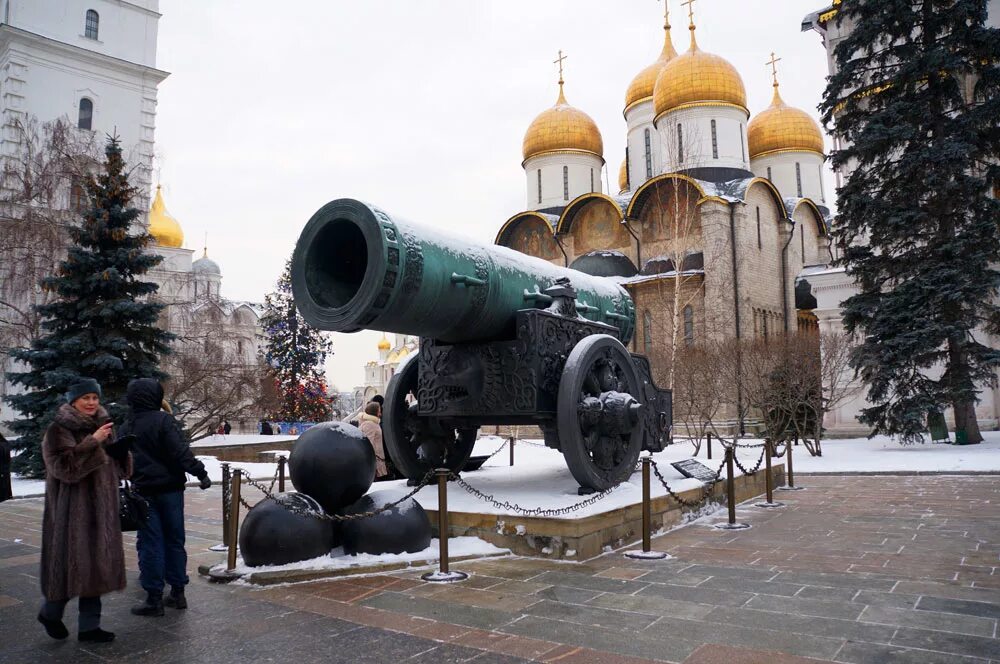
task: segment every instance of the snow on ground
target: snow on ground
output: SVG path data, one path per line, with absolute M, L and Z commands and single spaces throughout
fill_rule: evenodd
M 235 570 L 239 573 L 265 572 L 299 570 L 335 570 L 417 562 L 422 564 L 437 561 L 439 552 L 439 540 L 433 537 L 427 549 L 413 553 L 375 555 L 367 554 L 345 555 L 343 547 L 337 547 L 328 554 L 313 559 L 282 565 L 250 567 L 244 564 L 242 557 L 238 557 Z M 465 556 L 487 556 L 509 554 L 510 550 L 499 548 L 479 538 L 465 536 L 448 538 L 449 559 Z
M 213 434 L 190 443 L 192 448 L 255 444 L 260 443 L 279 443 L 297 440 L 298 435 L 277 435 L 243 434 L 239 435 L 233 434 L 227 435 Z
M 888 437 L 823 440 L 823 457 L 811 457 L 803 445 L 795 446 L 794 467 L 797 473 L 912 472 L 1000 472 L 1000 432 L 984 432 L 985 443 L 963 446 L 931 443 L 903 446 Z M 482 470 L 462 475 L 469 484 L 495 496 L 501 501 L 508 500 L 526 507 L 556 508 L 571 505 L 584 499 L 576 493 L 577 487 L 560 453 L 544 447 L 541 441 L 525 440 L 515 444 L 515 467 L 508 467 L 509 452 L 505 449 L 487 461 Z M 691 457 L 693 450 L 691 443 L 682 441 L 653 456 L 671 488 L 677 492 L 701 486 L 699 481 L 685 478 L 668 464 Z M 636 474 L 596 504 L 573 513 L 576 517 L 587 516 L 639 501 L 641 496 L 640 474 Z M 498 514 L 503 512 L 475 498 L 453 483 L 449 487 L 449 509 L 453 511 L 472 511 Z M 25 497 L 44 494 L 44 481 L 19 479 L 15 474 L 12 484 L 14 496 Z M 230 463 L 231 467 L 245 469 L 256 479 L 271 479 L 276 471 L 276 463 Z M 474 455 L 489 455 L 501 447 L 505 439 L 484 435 L 477 442 Z M 403 481 L 376 483 L 371 491 L 386 491 L 389 496 L 400 496 L 408 490 Z M 713 460 L 708 462 L 704 444 L 696 459 L 716 470 L 722 460 L 721 444 L 713 444 Z M 198 456 L 206 465 L 213 482 L 221 482 L 221 463 L 213 456 Z M 757 463 L 760 448 L 739 449 L 738 458 L 747 468 Z M 425 508 L 436 509 L 437 500 L 435 491 L 424 489 L 416 497 Z M 217 438 L 274 441 L 294 438 L 289 436 L 213 436 Z M 654 475 L 651 485 L 653 497 L 665 495 Z M 760 443 L 755 439 L 741 439 L 740 444 Z

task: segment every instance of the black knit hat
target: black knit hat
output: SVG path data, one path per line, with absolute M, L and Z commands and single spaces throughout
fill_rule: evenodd
M 100 398 L 102 397 L 102 391 L 98 382 L 92 378 L 81 377 L 74 383 L 70 386 L 66 394 L 67 402 L 71 404 L 77 399 L 87 394 L 94 393 Z

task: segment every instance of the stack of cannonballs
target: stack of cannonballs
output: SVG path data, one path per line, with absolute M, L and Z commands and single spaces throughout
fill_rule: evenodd
M 248 512 L 240 529 L 239 545 L 245 564 L 249 566 L 281 565 L 319 557 L 342 545 L 346 554 L 364 553 L 378 555 L 420 551 L 430 546 L 431 524 L 423 508 L 411 498 L 375 516 L 343 521 L 316 518 L 302 512 L 309 510 L 330 514 L 350 515 L 370 512 L 390 501 L 378 492 L 366 495 L 375 478 L 376 462 L 372 447 L 358 428 L 338 421 L 314 426 L 301 435 L 295 444 L 289 459 L 290 478 L 297 492 L 282 493 L 260 501 Z

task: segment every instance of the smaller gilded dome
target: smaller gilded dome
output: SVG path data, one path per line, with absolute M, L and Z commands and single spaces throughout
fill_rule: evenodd
M 663 114 L 681 107 L 694 104 L 732 105 L 741 108 L 749 117 L 745 87 L 741 77 L 735 67 L 722 57 L 699 50 L 693 24 L 691 28 L 691 45 L 688 51 L 670 60 L 662 69 L 657 78 L 654 89 L 654 105 L 657 118 Z
M 377 346 L 379 351 L 386 351 L 391 349 L 391 345 L 387 338 L 383 335 Z
M 221 268 L 216 262 L 207 256 L 207 248 L 206 248 L 201 258 L 193 262 L 192 267 L 192 271 L 196 273 L 205 274 L 221 275 Z
M 664 28 L 665 33 L 663 49 L 658 59 L 639 72 L 633 79 L 629 85 L 626 93 L 625 104 L 626 109 L 637 102 L 653 98 L 655 85 L 657 79 L 664 66 L 671 60 L 676 57 L 677 53 L 672 43 L 669 23 L 665 23 Z
M 780 96 L 777 82 L 775 82 L 773 99 L 770 107 L 758 114 L 748 123 L 747 132 L 750 158 L 753 159 L 770 154 L 787 151 L 800 151 L 813 152 L 823 155 L 824 149 L 822 130 L 816 121 L 805 111 L 787 105 Z
M 525 160 L 544 153 L 562 151 L 578 151 L 591 153 L 603 160 L 603 139 L 595 122 L 584 112 L 568 104 L 563 91 L 563 80 L 559 81 L 559 95 L 555 105 L 539 114 L 532 122 L 526 132 L 523 141 L 523 156 Z
M 158 185 L 155 197 L 150 210 L 148 231 L 153 237 L 157 244 L 164 247 L 178 248 L 182 246 L 184 237 L 182 229 L 178 221 L 167 212 L 163 199 L 160 185 Z
M 628 174 L 627 165 L 627 158 L 623 160 L 619 172 L 619 176 L 618 180 L 619 184 L 620 192 L 625 192 L 629 190 Z

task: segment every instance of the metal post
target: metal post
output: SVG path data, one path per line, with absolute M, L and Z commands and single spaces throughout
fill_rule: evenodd
M 804 487 L 796 487 L 794 483 L 793 458 L 793 445 L 789 441 L 786 445 L 786 463 L 787 485 L 779 489 L 786 491 L 795 491 L 800 490 Z
M 765 440 L 764 447 L 766 478 L 765 476 L 766 498 L 766 502 L 756 503 L 756 506 L 762 508 L 773 508 L 782 507 L 783 503 L 773 501 L 772 457 L 772 452 L 773 446 L 770 440 Z
M 514 464 L 514 455 L 515 437 L 511 436 L 509 439 L 509 465 L 512 467 Z
M 710 460 L 712 459 L 712 435 L 711 431 L 706 433 L 707 447 L 707 459 Z
M 233 475 L 231 481 L 231 492 L 229 527 L 229 546 L 226 572 L 231 572 L 235 569 L 238 545 L 238 533 L 241 483 L 241 473 L 238 469 Z
M 237 469 L 232 475 L 230 482 L 229 518 L 227 525 L 228 539 L 229 543 L 226 567 L 223 569 L 221 565 L 212 568 L 209 572 L 210 581 L 225 583 L 240 578 L 241 574 L 235 571 L 238 545 L 239 512 L 240 504 L 241 470 Z
M 438 482 L 438 519 L 439 541 L 439 571 L 425 573 L 420 577 L 425 581 L 437 583 L 447 583 L 461 581 L 468 578 L 468 574 L 462 572 L 449 570 L 448 541 L 449 537 L 448 530 L 447 507 L 447 481 L 452 472 L 446 468 L 439 468 L 435 470 Z
M 285 493 L 285 474 L 286 458 L 282 455 L 278 455 L 278 489 L 279 493 Z
M 728 509 L 728 522 L 714 526 L 719 529 L 745 529 L 750 527 L 748 524 L 736 522 L 736 506 L 735 493 L 734 470 L 734 462 L 735 446 L 725 446 L 725 463 L 727 470 L 726 488 Z
M 211 546 L 208 550 L 215 551 L 226 551 L 229 546 L 229 513 L 230 507 L 229 503 L 230 493 L 230 467 L 228 462 L 221 462 L 222 478 L 222 504 L 221 508 L 222 514 L 222 543 Z
M 650 480 L 650 471 L 651 459 L 647 455 L 641 459 L 642 463 L 642 551 L 629 551 L 624 554 L 627 558 L 642 559 L 662 559 L 668 557 L 664 552 L 651 551 L 651 503 Z

